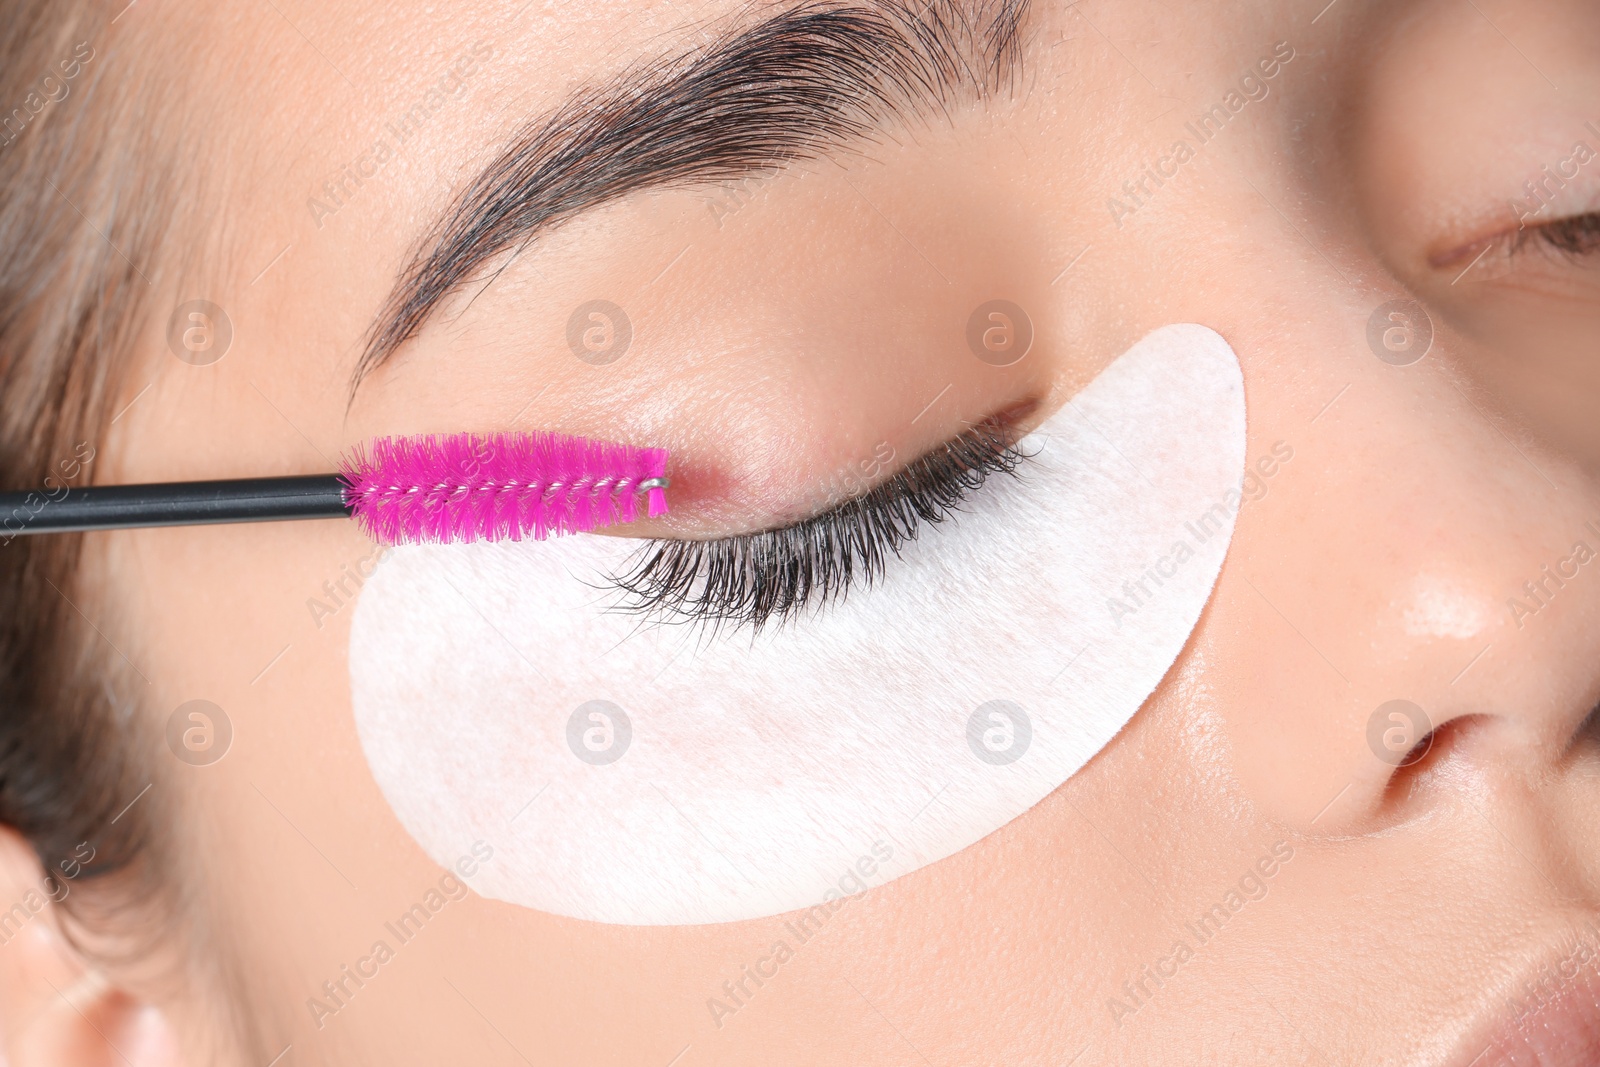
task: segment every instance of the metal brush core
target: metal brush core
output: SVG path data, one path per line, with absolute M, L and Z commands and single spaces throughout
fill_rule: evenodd
M 665 489 L 670 487 L 670 479 L 666 477 L 654 477 L 641 481 L 636 487 L 636 492 L 644 493 L 656 488 Z

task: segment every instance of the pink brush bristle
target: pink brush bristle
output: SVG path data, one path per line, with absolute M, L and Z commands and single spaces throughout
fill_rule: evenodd
M 596 441 L 556 433 L 536 432 L 378 438 L 344 458 L 340 468 L 352 514 L 372 539 L 384 544 L 520 540 L 583 532 L 640 518 L 639 497 L 645 495 L 648 518 L 668 512 L 665 489 L 654 486 L 641 494 L 637 486 L 649 479 L 666 477 L 667 450 Z

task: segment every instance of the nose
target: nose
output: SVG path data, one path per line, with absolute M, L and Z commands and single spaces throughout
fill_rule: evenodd
M 1380 359 L 1366 344 L 1367 322 L 1386 301 L 1350 295 L 1309 315 L 1291 334 L 1249 311 L 1232 324 L 1251 402 L 1250 458 L 1293 449 L 1239 514 L 1235 539 L 1196 645 L 1206 663 L 1240 784 L 1270 819 L 1307 831 L 1332 833 L 1364 827 L 1423 795 L 1408 787 L 1425 776 L 1506 789 L 1539 781 L 1557 769 L 1600 692 L 1600 501 L 1580 467 L 1534 442 L 1512 413 L 1495 410 L 1451 361 L 1453 339 L 1442 326 L 1427 358 L 1405 367 Z
M 1519 789 L 1569 771 L 1564 757 L 1600 695 L 1600 489 L 1575 459 L 1541 443 L 1531 418 L 1474 383 L 1475 341 L 1412 298 L 1367 235 L 1319 181 L 1285 163 L 1295 153 L 1268 136 L 1232 142 L 1237 157 L 1204 156 L 1184 164 L 1181 178 L 1142 190 L 1136 213 L 1101 208 L 1124 176 L 1142 173 L 1137 152 L 1086 167 L 1081 157 L 1051 159 L 1061 173 L 1086 175 L 1040 203 L 1037 229 L 1066 267 L 1049 288 L 1068 352 L 1117 353 L 1151 330 L 1176 321 L 1208 325 L 1234 346 L 1244 374 L 1248 424 L 1245 498 L 1212 600 L 1145 722 L 1184 715 L 1187 738 L 1204 738 L 1204 761 L 1225 760 L 1231 783 L 1272 822 L 1313 833 L 1358 831 L 1438 794 L 1410 788 L 1426 779 L 1445 788 Z M 1147 125 L 1130 122 L 1129 138 L 1141 144 L 1164 117 L 1152 106 Z M 1123 739 L 1137 743 L 1145 724 L 1137 717 Z

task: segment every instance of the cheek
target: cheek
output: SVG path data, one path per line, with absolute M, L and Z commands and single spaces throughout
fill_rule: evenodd
M 1111 365 L 1025 444 L 1036 455 L 1015 478 L 993 479 L 953 522 L 924 531 L 878 584 L 779 631 L 714 635 L 608 613 L 604 578 L 638 547 L 612 538 L 396 549 L 364 587 L 352 626 L 350 668 L 355 721 L 375 779 L 406 829 L 435 860 L 449 864 L 478 837 L 496 850 L 472 884 L 483 895 L 559 915 L 623 924 L 690 924 L 755 918 L 808 907 L 888 880 L 951 855 L 1013 820 L 1075 773 L 1129 721 L 1177 657 L 1208 599 L 1231 537 L 1246 451 L 1243 385 L 1234 353 L 1209 329 L 1180 325 L 1157 331 Z

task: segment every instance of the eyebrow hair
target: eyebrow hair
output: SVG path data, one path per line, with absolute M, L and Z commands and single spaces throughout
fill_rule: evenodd
M 872 0 L 851 6 L 811 0 L 683 53 L 639 63 L 597 87 L 577 91 L 554 111 L 514 132 L 507 147 L 466 186 L 420 238 L 374 322 L 352 377 L 350 393 L 418 333 L 434 311 L 508 249 L 524 250 L 537 236 L 588 210 L 643 188 L 734 179 L 821 156 L 850 141 L 870 139 L 891 121 L 950 114 L 952 106 L 989 97 L 1012 84 L 1020 64 L 1021 30 L 1028 0 Z

